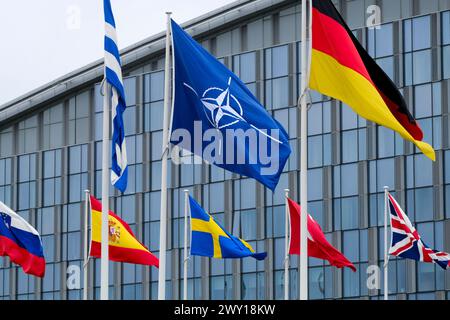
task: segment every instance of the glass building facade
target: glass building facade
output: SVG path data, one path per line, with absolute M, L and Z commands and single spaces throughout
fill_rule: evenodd
M 356 266 L 358 271 L 338 270 L 319 260 L 310 259 L 310 299 L 380 299 L 384 290 L 367 289 L 368 266 L 383 266 L 383 187 L 388 185 L 430 247 L 450 252 L 450 0 L 343 0 L 334 2 L 359 40 L 401 89 L 412 112 L 419 121 L 427 141 L 437 149 L 437 161 L 433 163 L 393 132 L 361 119 L 343 104 L 313 92 L 308 118 L 309 206 L 311 214 L 321 225 L 331 243 L 341 250 Z M 282 299 L 284 290 L 284 246 L 285 226 L 284 188 L 290 188 L 292 199 L 299 200 L 299 151 L 300 114 L 296 106 L 299 90 L 300 68 L 300 1 L 275 1 L 260 10 L 231 19 L 222 27 L 196 35 L 199 41 L 242 79 L 270 112 L 288 131 L 293 152 L 276 192 L 272 193 L 253 180 L 240 177 L 207 165 L 176 165 L 169 162 L 169 219 L 167 263 L 167 298 L 179 299 L 183 291 L 182 275 L 184 215 L 183 190 L 188 189 L 216 219 L 235 234 L 247 240 L 258 251 L 268 251 L 267 261 L 260 262 L 250 259 L 225 261 L 194 257 L 189 262 L 188 292 L 191 299 Z M 95 81 L 85 83 L 55 99 L 40 102 L 39 108 L 32 108 L 21 115 L 0 121 L 0 200 L 10 206 L 37 228 L 42 237 L 47 265 L 46 277 L 42 280 L 25 275 L 19 267 L 11 265 L 8 258 L 0 258 L 0 299 L 81 299 L 81 289 L 67 283 L 75 271 L 83 266 L 84 189 L 101 198 L 102 102 L 99 76 Z M 159 255 L 160 198 L 164 75 L 164 53 L 160 50 L 137 65 L 125 64 L 124 69 L 128 108 L 125 114 L 129 165 L 129 188 L 122 197 L 111 188 L 110 207 L 125 220 L 148 248 Z M 450 274 L 433 265 L 392 258 L 389 267 L 389 293 L 392 299 L 450 299 Z M 157 298 L 158 270 L 153 268 L 110 262 L 110 297 L 116 299 L 153 299 Z M 100 261 L 92 261 L 89 273 L 89 296 L 94 299 L 99 297 Z M 291 258 L 291 299 L 298 298 L 298 258 Z M 374 3 L 381 7 L 381 26 L 374 28 L 365 27 Z M 253 1 L 241 2 L 243 8 Z M 187 28 L 195 33 L 195 24 Z

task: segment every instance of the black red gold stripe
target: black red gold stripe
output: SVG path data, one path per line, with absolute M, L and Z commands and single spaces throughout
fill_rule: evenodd
M 428 156 L 434 160 L 435 156 L 433 148 L 422 141 L 424 137 L 421 128 L 409 111 L 405 101 L 394 83 L 376 63 L 358 41 L 330 0 L 313 0 L 312 17 L 313 21 L 312 28 L 312 37 L 311 88 L 342 101 L 350 106 L 359 114 L 369 120 L 397 131 L 406 139 L 414 143 Z
M 337 28 L 329 29 L 328 32 L 333 31 L 333 32 L 346 33 L 351 40 L 361 59 L 370 78 L 382 96 L 392 113 L 411 135 L 416 140 L 423 141 L 423 133 L 416 121 L 409 111 L 405 101 L 395 85 L 382 69 L 376 63 L 362 46 L 345 23 L 340 14 L 329 0 L 313 0 L 313 11 L 315 11 L 313 21 L 317 19 L 323 20 L 323 15 L 333 20 L 344 29 L 336 32 Z M 318 38 L 313 35 L 313 41 Z M 336 41 L 341 41 L 341 39 Z

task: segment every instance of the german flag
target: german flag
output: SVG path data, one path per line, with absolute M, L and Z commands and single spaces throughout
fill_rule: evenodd
M 119 217 L 110 211 L 109 216 L 109 260 L 117 262 L 145 265 L 159 267 L 159 260 L 142 244 L 138 241 L 127 223 L 126 223 Z M 90 256 L 96 258 L 101 258 L 101 232 L 102 210 L 102 205 L 98 200 L 91 196 L 92 232 L 91 249 Z
M 363 118 L 396 131 L 405 139 L 414 143 L 426 156 L 435 161 L 435 151 L 431 146 L 423 141 L 424 135 L 419 125 L 409 111 L 404 99 L 394 83 L 376 63 L 358 41 L 346 24 L 343 19 L 330 0 L 312 0 L 312 43 L 310 88 L 343 102 L 349 106 Z

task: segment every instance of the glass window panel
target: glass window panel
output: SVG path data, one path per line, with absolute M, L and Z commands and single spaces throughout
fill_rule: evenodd
M 210 184 L 210 193 L 212 200 L 211 198 L 210 205 L 210 212 L 212 213 L 216 213 L 223 212 L 224 210 L 224 184 L 222 183 L 218 183 L 214 184 Z
M 342 133 L 342 161 L 345 163 L 354 162 L 358 160 L 358 131 L 354 130 L 352 131 L 347 131 Z
M 30 179 L 30 157 L 28 156 L 23 156 L 19 158 L 19 180 L 20 182 L 29 181 Z
M 343 248 L 344 248 L 343 252 L 346 257 L 352 262 L 355 263 L 355 262 L 359 262 L 360 257 L 359 256 L 359 245 L 360 247 L 359 231 L 349 231 L 343 233 Z
M 380 126 L 378 128 L 378 141 L 379 157 L 381 158 L 390 157 L 395 155 L 395 132 L 387 128 Z
M 380 27 L 380 29 L 376 29 L 376 56 L 378 57 L 382 57 L 386 56 L 393 55 L 393 25 L 391 24 L 385 24 Z
M 431 47 L 431 16 L 424 16 L 413 19 L 412 25 L 413 31 L 413 50 L 419 50 L 429 48 Z
M 274 109 L 278 109 L 280 108 L 287 107 L 289 104 L 289 78 L 285 77 L 284 78 L 280 78 L 272 80 L 272 105 Z
M 136 103 L 136 78 L 134 77 L 130 78 L 127 78 L 123 80 L 124 85 L 126 101 L 127 106 L 134 106 Z
M 368 28 L 367 31 L 367 50 L 369 54 L 372 58 L 374 58 L 376 57 L 375 38 L 375 33 L 376 29 L 374 28 Z
M 322 166 L 323 160 L 322 162 L 323 156 L 323 141 L 322 136 L 318 136 L 314 137 L 310 137 L 308 140 L 308 158 L 309 168 L 319 167 Z
M 136 107 L 127 107 L 125 112 L 124 113 L 124 119 L 125 133 L 126 135 L 130 135 L 135 134 L 137 130 L 136 125 Z
M 433 118 L 433 137 L 432 135 L 433 142 L 432 144 L 436 151 L 437 150 L 442 148 L 442 120 L 439 116 L 439 118 Z
M 324 298 L 324 269 L 322 268 L 310 268 L 309 271 L 309 291 L 310 299 L 314 300 L 319 299 L 321 299 L 320 300 Z
M 434 214 L 433 207 L 434 209 L 433 188 L 426 188 L 424 189 L 417 189 L 415 192 L 415 203 L 416 221 L 419 222 L 426 221 L 430 221 L 434 220 Z
M 161 168 L 162 162 L 160 161 L 156 162 L 153 162 L 151 165 L 151 169 L 152 177 L 151 181 L 152 185 L 152 190 L 160 190 L 161 186 Z
M 411 53 L 408 53 L 404 55 L 404 81 L 406 86 L 408 86 L 412 84 L 413 82 L 413 65 L 412 67 L 413 61 L 413 57 Z
M 275 78 L 284 76 L 288 75 L 289 71 L 288 64 L 288 46 L 281 46 L 272 49 L 272 77 Z
M 312 217 L 316 220 L 318 224 L 322 226 L 324 225 L 323 212 L 323 203 L 322 201 L 318 201 L 316 202 L 312 202 L 308 204 L 308 210 Z
M 308 135 L 316 135 L 321 134 L 323 133 L 322 124 L 323 123 L 322 118 L 322 113 L 323 109 L 321 103 L 317 104 L 313 104 L 311 108 L 308 112 Z
M 403 23 L 404 34 L 403 37 L 403 45 L 406 53 L 412 51 L 412 29 L 411 31 L 412 24 L 411 20 L 405 20 Z
M 332 138 L 330 134 L 329 135 L 325 135 L 323 141 L 323 147 L 324 153 L 323 164 L 324 166 L 328 166 L 331 165 L 332 161 L 332 154 L 333 150 L 332 143 Z M 294 168 L 297 169 L 297 167 Z
M 149 105 L 150 111 L 150 131 L 154 131 L 161 130 L 163 129 L 164 103 L 163 101 L 159 101 L 161 102 L 156 102 L 152 103 Z
M 420 84 L 422 83 L 431 82 L 432 76 L 432 71 L 431 67 L 432 63 L 432 57 L 431 50 L 424 50 L 426 51 L 413 52 L 413 70 L 414 84 Z
M 256 185 L 255 180 L 246 179 L 241 181 L 241 188 L 242 192 L 241 201 L 241 208 L 244 209 L 248 209 L 255 208 L 256 206 L 256 201 L 255 194 L 254 190 L 256 190 Z
M 359 227 L 359 199 L 358 197 L 354 197 L 352 198 L 345 198 L 341 200 L 342 212 L 342 228 L 343 230 L 347 230 L 358 229 Z
M 344 298 L 345 297 L 349 298 L 351 297 L 355 297 L 359 296 L 360 292 L 360 285 L 359 281 L 360 277 L 358 265 L 357 268 L 357 272 L 355 273 L 351 270 L 348 268 L 344 268 L 343 281 Z
M 164 72 L 159 72 L 151 74 L 151 100 L 149 101 L 154 101 L 163 100 L 164 96 Z
M 76 114 L 76 118 L 81 118 L 88 117 L 89 115 L 89 110 L 90 102 L 89 104 L 90 98 L 90 91 L 86 91 L 76 96 L 76 108 L 75 110 Z
M 242 287 L 241 291 L 243 300 L 256 300 L 257 296 L 256 273 L 251 273 L 253 274 L 244 274 L 242 277 Z
M 309 170 L 308 173 L 308 200 L 311 201 L 318 200 L 322 200 L 323 196 L 323 174 L 322 169 L 318 169 L 314 170 Z
M 247 240 L 245 241 L 255 240 L 257 237 L 257 230 L 256 211 L 254 210 L 250 210 L 248 211 L 242 211 L 241 214 L 241 238 Z
M 289 131 L 289 109 L 285 109 L 281 110 L 278 110 L 274 112 L 274 117 L 282 126 L 288 133 Z
M 13 137 L 13 133 L 10 128 L 2 131 L 0 131 L 0 145 L 2 146 L 0 149 L 0 157 L 10 156 L 13 152 L 13 141 L 14 141 Z
M 421 155 L 415 157 L 415 186 L 418 187 L 430 186 L 433 185 L 433 163 L 429 161 L 426 160 L 428 160 L 425 156 Z
M 256 81 L 256 54 L 257 53 L 254 52 L 250 53 L 244 54 L 240 56 L 240 76 L 241 80 L 245 83 L 248 83 Z
M 442 13 L 442 32 L 443 44 L 448 45 L 446 44 L 450 44 L 450 11 L 449 11 Z
M 446 79 L 450 78 L 450 46 L 447 46 L 443 48 L 443 66 L 444 78 Z
M 345 165 L 341 167 L 342 171 L 342 175 L 343 179 L 342 188 L 342 195 L 343 197 L 357 195 L 358 193 L 358 166 L 357 164 L 353 164 L 351 165 Z
M 69 233 L 67 243 L 68 247 L 67 254 L 67 258 L 70 260 L 77 260 L 81 258 L 80 239 L 80 235 L 79 231 L 74 233 Z
M 162 156 L 162 132 L 156 132 L 152 134 L 151 141 L 152 139 L 151 148 L 152 153 L 151 155 L 151 159 L 152 161 L 156 161 L 161 160 Z
M 324 102 L 322 107 L 323 117 L 323 132 L 326 133 L 331 133 L 332 128 L 331 123 L 331 103 L 329 102 Z
M 418 276 L 417 274 L 418 280 L 418 289 L 420 292 L 429 291 L 434 291 L 435 289 L 435 266 L 434 264 L 424 263 L 419 263 L 417 266 Z
M 433 114 L 434 116 L 438 116 L 441 115 L 442 111 L 442 86 L 440 82 L 436 83 L 433 83 L 432 92 L 433 90 Z
M 383 187 L 388 186 L 392 188 L 395 186 L 395 166 L 394 159 L 388 159 L 386 160 L 381 160 L 377 162 L 377 179 L 376 190 L 373 191 L 376 192 L 380 192 L 385 188 Z
M 432 117 L 432 101 L 433 103 L 432 94 L 432 88 L 430 84 L 420 86 L 416 86 L 414 90 L 415 98 L 415 117 L 419 119 L 421 118 Z
M 283 237 L 285 234 L 285 212 L 284 207 L 274 207 L 273 210 L 273 236 L 276 237 Z
M 348 106 L 344 104 L 342 104 L 342 109 L 341 107 L 342 113 L 342 130 L 347 130 L 354 129 L 358 128 L 358 117 L 356 113 Z

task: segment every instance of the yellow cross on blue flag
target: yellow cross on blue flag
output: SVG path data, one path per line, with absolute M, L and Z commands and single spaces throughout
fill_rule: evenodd
M 191 242 L 191 255 L 196 256 L 210 257 L 217 259 L 235 259 L 251 257 L 261 261 L 267 257 L 267 253 L 256 253 L 254 249 L 245 241 L 229 234 L 213 217 L 206 213 L 204 209 L 190 196 L 191 220 L 192 239 Z

